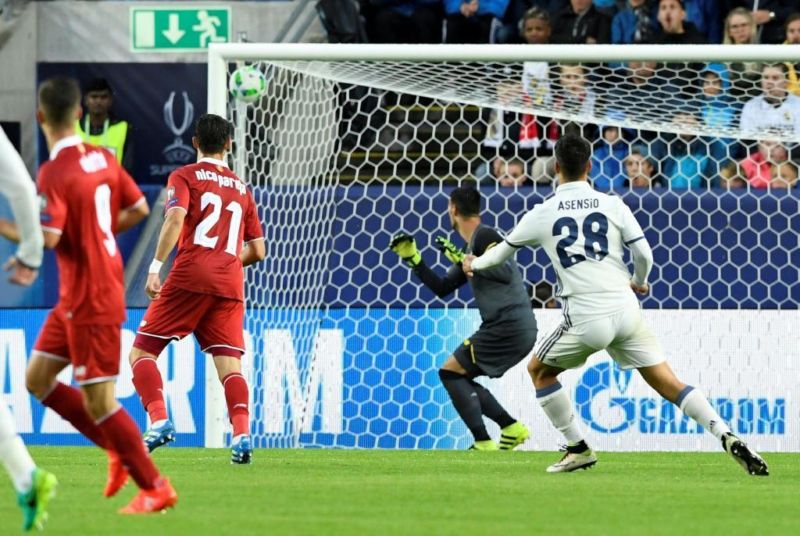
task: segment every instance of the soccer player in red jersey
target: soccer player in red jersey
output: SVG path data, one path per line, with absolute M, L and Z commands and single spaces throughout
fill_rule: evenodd
M 141 490 L 120 513 L 146 513 L 160 511 L 177 503 L 177 495 L 167 479 L 160 475 L 143 444 L 137 425 L 115 398 L 114 390 L 120 362 L 121 324 L 125 318 L 123 264 L 114 234 L 132 227 L 149 212 L 145 199 L 132 179 L 106 150 L 86 144 L 75 134 L 74 125 L 81 113 L 79 85 L 72 79 L 56 78 L 45 81 L 39 88 L 37 116 L 50 149 L 50 161 L 42 165 L 37 181 L 42 203 L 41 218 L 45 247 L 56 249 L 60 280 L 59 301 L 49 315 L 34 346 L 26 376 L 27 389 L 46 406 L 54 410 L 94 443 L 106 450 L 109 456 L 109 481 L 103 494 L 111 497 L 125 484 L 129 473 Z M 80 390 L 59 382 L 56 377 L 70 362 Z
M 247 186 L 228 167 L 223 158 L 231 146 L 231 125 L 225 118 L 208 113 L 197 120 L 193 144 L 200 154 L 199 162 L 177 169 L 169 177 L 165 218 L 145 289 L 152 301 L 139 327 L 130 357 L 133 374 L 133 382 L 152 423 L 145 435 L 145 442 L 151 451 L 175 439 L 175 430 L 168 417 L 162 390 L 164 385 L 155 360 L 172 339 L 178 340 L 193 332 L 203 352 L 212 354 L 224 391 L 233 433 L 231 462 L 239 464 L 250 463 L 252 454 L 249 420 L 249 389 L 241 371 L 241 357 L 244 352 L 243 324 L 244 318 L 244 267 L 265 258 L 263 233 L 255 202 Z M 160 269 L 177 242 L 178 249 L 174 264 L 165 282 L 161 286 Z

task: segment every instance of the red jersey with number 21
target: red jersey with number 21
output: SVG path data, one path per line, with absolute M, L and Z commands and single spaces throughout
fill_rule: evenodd
M 166 282 L 182 289 L 243 301 L 244 287 L 243 266 L 239 257 L 243 243 L 264 237 L 253 196 L 246 185 L 220 160 L 203 158 L 198 163 L 182 167 L 171 174 L 168 181 L 168 198 L 165 210 L 185 210 L 186 214 L 175 260 Z
M 114 235 L 120 211 L 145 202 L 143 195 L 133 180 L 107 150 L 84 143 L 77 135 L 62 139 L 53 146 L 50 160 L 42 165 L 38 174 L 37 183 L 42 205 L 40 218 L 43 230 L 60 235 L 60 240 L 55 248 L 60 280 L 58 308 L 62 308 L 74 324 L 88 324 L 105 325 L 119 324 L 125 320 L 125 312 L 122 258 Z

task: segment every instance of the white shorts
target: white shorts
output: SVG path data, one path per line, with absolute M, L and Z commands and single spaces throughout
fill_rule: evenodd
M 612 314 L 600 316 L 570 314 L 535 350 L 535 354 L 542 363 L 554 367 L 569 369 L 580 367 L 594 353 L 605 349 L 622 369 L 647 367 L 659 364 L 665 361 L 663 350 L 655 336 L 643 320 L 638 307 L 629 307 Z

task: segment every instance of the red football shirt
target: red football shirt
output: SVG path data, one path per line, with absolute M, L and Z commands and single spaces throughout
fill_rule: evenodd
M 123 263 L 114 234 L 121 209 L 131 208 L 145 201 L 142 193 L 133 180 L 112 155 L 104 149 L 83 143 L 80 137 L 73 136 L 61 140 L 52 149 L 49 161 L 41 166 L 37 180 L 42 205 L 41 220 L 43 230 L 61 235 L 56 251 L 60 282 L 58 307 L 64 308 L 68 317 L 77 324 L 120 324 L 125 318 Z
M 263 232 L 253 197 L 246 185 L 220 160 L 203 158 L 198 163 L 182 167 L 171 174 L 168 181 L 168 199 L 165 210 L 185 210 L 186 214 L 174 264 L 168 276 L 168 282 L 182 289 L 244 301 L 244 277 L 243 266 L 239 257 L 243 243 L 262 238 Z

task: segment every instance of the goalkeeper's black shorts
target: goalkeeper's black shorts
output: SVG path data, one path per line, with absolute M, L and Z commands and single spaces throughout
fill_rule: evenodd
M 492 327 L 482 327 L 462 343 L 453 353 L 457 361 L 472 377 L 484 375 L 494 378 L 502 376 L 505 372 L 530 355 L 533 349 L 537 334 L 535 324 L 531 327 L 514 331 Z

